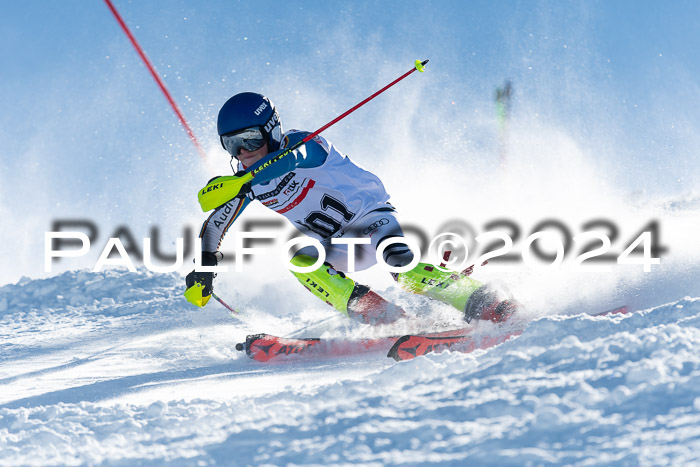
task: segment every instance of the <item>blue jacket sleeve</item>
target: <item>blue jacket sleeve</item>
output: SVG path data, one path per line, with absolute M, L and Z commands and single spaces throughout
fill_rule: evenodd
M 280 177 L 292 171 L 297 168 L 312 168 L 321 166 L 326 160 L 328 154 L 322 145 L 312 139 L 303 146 L 280 160 L 272 164 L 262 171 L 253 179 L 252 184 L 255 185 L 271 181 L 275 178 Z M 287 149 L 285 149 L 271 153 L 247 169 L 248 173 L 252 171 L 268 162 Z M 288 147 L 290 147 L 311 133 L 305 132 L 298 132 L 289 135 Z

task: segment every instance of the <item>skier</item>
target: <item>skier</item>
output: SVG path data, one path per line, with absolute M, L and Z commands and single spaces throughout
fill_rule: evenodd
M 406 244 L 395 240 L 403 235 L 394 207 L 388 202 L 389 196 L 379 178 L 357 165 L 324 138 L 317 136 L 302 147 L 269 165 L 241 190 L 238 196 L 215 209 L 204 223 L 200 233 L 202 266 L 216 266 L 219 260 L 218 250 L 225 234 L 250 202 L 256 199 L 269 208 L 285 216 L 303 233 L 320 241 L 326 252 L 326 260 L 320 268 L 308 273 L 292 272 L 303 285 L 316 296 L 351 318 L 370 324 L 387 323 L 400 318 L 405 313 L 365 286 L 357 283 L 345 274 L 348 269 L 348 248 L 355 247 L 355 270 L 364 270 L 376 264 L 376 251 L 385 242 L 394 238 L 383 251 L 383 260 L 391 267 L 403 267 L 412 263 L 414 255 Z M 274 104 L 262 94 L 244 92 L 233 96 L 219 110 L 217 126 L 221 144 L 237 163 L 236 177 L 269 163 L 285 149 L 300 141 L 311 133 L 294 130 L 283 133 L 280 119 Z M 392 275 L 399 285 L 412 292 L 425 295 L 451 305 L 464 313 L 465 320 L 484 319 L 501 322 L 516 310 L 514 303 L 506 300 L 501 301 L 490 287 L 465 275 L 443 270 L 426 263 L 419 263 L 409 271 Z M 206 304 L 212 294 L 214 273 L 193 271 L 186 276 L 187 291 L 185 295 L 190 302 L 200 307 Z M 317 262 L 318 250 L 311 245 L 298 251 L 290 261 L 295 267 L 309 267 Z M 366 238 L 370 243 L 353 245 L 331 243 L 336 238 Z

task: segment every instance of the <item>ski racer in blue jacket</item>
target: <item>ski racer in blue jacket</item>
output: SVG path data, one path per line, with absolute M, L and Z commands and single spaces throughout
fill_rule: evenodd
M 237 176 L 267 165 L 239 195 L 216 208 L 203 224 L 201 231 L 203 266 L 217 266 L 217 252 L 227 230 L 237 220 L 248 204 L 255 200 L 289 219 L 301 233 L 319 240 L 326 253 L 325 262 L 312 272 L 292 272 L 311 293 L 351 318 L 367 323 L 387 323 L 402 317 L 403 311 L 389 303 L 365 285 L 358 284 L 346 274 L 349 268 L 348 248 L 354 248 L 354 270 L 364 270 L 376 264 L 376 249 L 384 248 L 382 256 L 385 263 L 393 267 L 404 267 L 414 262 L 414 255 L 406 244 L 395 239 L 404 237 L 396 216 L 396 209 L 388 202 L 389 196 L 379 178 L 356 164 L 325 139 L 318 136 L 282 159 L 269 163 L 286 148 L 290 147 L 311 133 L 294 130 L 283 132 L 278 112 L 268 98 L 257 93 L 245 92 L 231 97 L 220 110 L 217 123 L 221 144 L 237 163 Z M 412 292 L 426 295 L 454 306 L 464 313 L 465 320 L 484 319 L 500 322 L 514 311 L 515 305 L 508 301 L 500 301 L 489 287 L 465 275 L 443 270 L 427 263 L 417 263 L 411 270 L 391 274 L 399 285 Z M 212 293 L 214 273 L 193 271 L 186 278 L 188 301 L 204 307 Z M 297 251 L 290 263 L 299 268 L 307 268 L 317 263 L 320 254 L 312 245 Z M 332 239 L 361 238 L 367 243 L 353 245 L 333 243 Z

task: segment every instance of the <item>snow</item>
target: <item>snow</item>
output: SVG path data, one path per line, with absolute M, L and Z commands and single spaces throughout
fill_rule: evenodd
M 700 158 L 698 73 L 696 7 L 680 2 L 622 9 L 617 2 L 545 2 L 534 8 L 504 8 L 502 2 L 455 2 L 441 9 L 428 2 L 354 2 L 348 7 L 325 1 L 303 9 L 293 2 L 273 2 L 263 26 L 256 3 L 214 1 L 201 8 L 124 1 L 116 5 L 157 68 L 207 153 L 203 162 L 103 2 L 86 2 L 79 15 L 61 2 L 44 2 L 42 16 L 27 2 L 7 2 L 1 17 L 8 59 L 3 61 L 6 102 L 1 108 L 0 237 L 0 465 L 345 465 L 448 464 L 456 465 L 700 465 L 699 321 L 700 317 Z M 541 222 L 554 220 L 575 236 L 600 228 L 611 237 L 610 257 L 617 257 L 647 228 L 662 248 L 650 272 L 610 260 L 608 273 L 570 269 L 583 247 L 573 244 L 562 266 L 542 271 L 518 262 L 508 271 L 492 262 L 473 277 L 503 283 L 525 307 L 532 322 L 521 336 L 475 354 L 444 353 L 398 363 L 380 354 L 259 364 L 234 349 L 252 333 L 360 336 L 379 333 L 353 324 L 303 290 L 280 262 L 278 250 L 294 229 L 257 202 L 247 208 L 242 221 L 258 221 L 252 230 L 274 232 L 278 237 L 267 253 L 245 261 L 245 271 L 219 274 L 215 291 L 241 313 L 235 318 L 213 301 L 200 311 L 185 302 L 183 275 L 191 270 L 192 250 L 177 273 L 127 272 L 110 266 L 103 272 L 91 272 L 110 237 L 121 237 L 137 266 L 145 237 L 172 258 L 178 238 L 193 240 L 207 214 L 201 213 L 194 195 L 213 175 L 230 174 L 229 158 L 216 135 L 217 110 L 233 93 L 244 90 L 263 92 L 275 102 L 286 129 L 315 130 L 406 71 L 422 55 L 430 64 L 323 133 L 339 149 L 383 180 L 404 227 L 411 226 L 431 238 L 448 230 L 475 236 L 507 222 L 517 256 Z M 400 305 L 457 325 L 462 317 L 419 297 L 401 295 L 386 271 L 369 270 L 350 275 Z M 55 259 L 52 271 L 44 271 L 47 231 L 76 229 L 91 235 L 88 255 Z M 494 113 L 493 90 L 507 79 L 514 83 L 512 112 L 505 136 Z M 624 305 L 634 310 L 630 315 L 593 318 L 586 315 Z M 235 255 L 233 236 L 244 222 L 236 223 L 220 247 L 229 260 Z
M 0 288 L 0 465 L 157 464 L 234 465 L 339 464 L 388 465 L 406 464 L 589 465 L 611 464 L 686 465 L 700 461 L 700 335 L 700 298 L 687 297 L 625 316 L 593 317 L 584 314 L 539 317 L 521 335 L 489 350 L 466 354 L 447 352 L 398 363 L 377 353 L 339 359 L 294 360 L 286 363 L 259 364 L 233 348 L 247 333 L 263 331 L 255 318 L 234 320 L 220 306 L 196 310 L 183 301 L 180 275 L 110 270 L 101 273 L 75 271 L 40 280 L 26 280 Z M 268 319 L 268 332 L 279 331 L 290 323 Z

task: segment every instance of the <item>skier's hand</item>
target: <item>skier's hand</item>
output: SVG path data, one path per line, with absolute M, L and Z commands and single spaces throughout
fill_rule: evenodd
M 209 300 L 213 291 L 213 280 L 216 274 L 212 272 L 201 272 L 193 270 L 185 278 L 187 289 L 184 295 L 189 302 L 197 306 L 204 307 Z M 218 261 L 215 253 L 211 252 L 202 252 L 202 266 L 216 266 Z
M 213 179 L 203 188 L 198 192 L 198 200 L 203 211 L 206 212 L 216 208 L 228 202 L 237 197 L 244 196 L 251 191 L 251 181 L 253 178 L 251 174 L 247 172 L 238 172 L 237 175 L 217 177 Z
M 213 291 L 213 278 L 215 277 L 215 273 L 209 272 L 197 272 L 193 270 L 185 277 L 186 285 L 188 289 L 195 285 L 195 283 L 199 283 L 203 286 L 202 291 L 202 296 L 210 296 Z
M 234 198 L 240 198 L 244 197 L 249 194 L 252 190 L 252 182 L 248 181 L 241 185 L 237 195 L 234 196 Z M 233 179 L 232 179 L 235 183 L 239 183 L 243 180 L 249 180 L 250 178 L 246 170 L 240 170 L 234 174 Z M 211 180 L 223 179 L 227 177 L 216 177 Z

